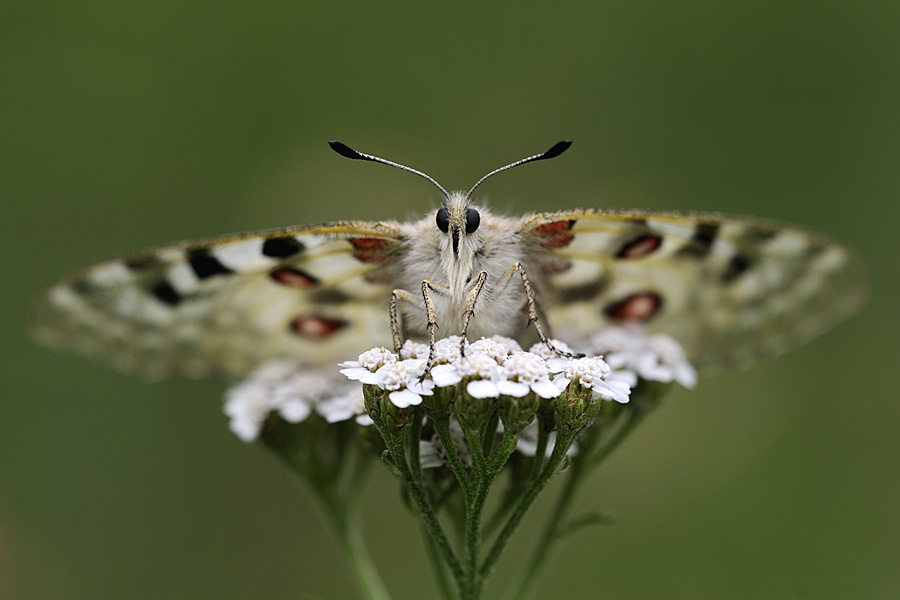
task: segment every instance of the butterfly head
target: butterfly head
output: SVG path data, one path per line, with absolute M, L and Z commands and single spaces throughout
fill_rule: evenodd
M 472 235 L 478 230 L 481 219 L 478 209 L 470 204 L 469 195 L 457 191 L 448 195 L 443 206 L 436 212 L 436 225 L 449 241 L 449 245 L 454 256 L 459 257 L 461 244 L 465 247 L 465 241 L 468 236 Z
M 490 172 L 477 181 L 467 193 L 459 192 L 448 193 L 436 180 L 421 171 L 375 156 L 359 152 L 338 141 L 329 142 L 330 147 L 339 154 L 347 158 L 369 161 L 387 165 L 411 172 L 426 179 L 439 189 L 444 197 L 444 204 L 436 213 L 436 225 L 442 236 L 442 257 L 451 257 L 462 263 L 469 263 L 479 246 L 477 240 L 477 232 L 481 223 L 481 216 L 477 208 L 471 205 L 470 199 L 475 189 L 485 180 L 498 173 L 526 163 L 553 158 L 560 155 L 571 146 L 571 141 L 565 140 L 559 142 L 546 151 L 511 163 Z

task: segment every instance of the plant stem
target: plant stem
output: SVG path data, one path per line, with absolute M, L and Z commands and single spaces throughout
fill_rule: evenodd
M 568 449 L 578 432 L 566 432 L 558 431 L 553 451 L 550 456 L 544 464 L 540 474 L 533 478 L 524 494 L 520 498 L 514 510 L 496 539 L 487 557 L 481 567 L 482 577 L 486 578 L 492 570 L 515 530 L 540 491 L 545 487 L 566 455 Z
M 608 442 L 596 448 L 591 444 L 580 449 L 583 454 L 577 456 L 572 460 L 565 486 L 560 494 L 539 538 L 535 545 L 530 559 L 520 572 L 524 574 L 516 587 L 511 586 L 508 590 L 516 590 L 515 595 L 511 597 L 517 600 L 525 600 L 533 595 L 537 589 L 537 582 L 548 564 L 552 549 L 559 540 L 564 530 L 562 525 L 567 520 L 572 505 L 589 473 L 620 445 L 643 419 L 647 413 L 628 410 L 624 414 L 625 422 L 620 425 Z
M 414 476 L 409 466 L 404 448 L 404 436 L 402 432 L 392 432 L 385 429 L 380 431 L 389 451 L 395 468 L 412 500 L 423 519 L 426 530 L 446 563 L 458 585 L 464 580 L 464 570 L 449 541 L 446 536 L 419 478 Z
M 424 535 L 428 556 L 435 578 L 437 587 L 441 595 L 444 600 L 456 600 L 458 596 L 457 592 L 452 586 L 446 570 L 446 566 L 442 560 L 440 552 L 432 538 L 426 530 Z
M 375 566 L 365 546 L 357 517 L 352 517 L 339 507 L 335 506 L 330 508 L 332 520 L 346 555 L 353 567 L 352 571 L 358 587 L 364 600 L 390 600 L 391 596 L 381 579 Z

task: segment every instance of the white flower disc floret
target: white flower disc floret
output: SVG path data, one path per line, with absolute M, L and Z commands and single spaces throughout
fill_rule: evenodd
M 561 389 L 555 386 L 549 379 L 550 372 L 544 360 L 539 356 L 526 352 L 518 352 L 508 357 L 501 370 L 501 377 L 497 384 L 500 393 L 515 397 L 524 397 L 529 391 L 533 391 L 541 397 L 546 399 L 556 397 L 561 393 Z

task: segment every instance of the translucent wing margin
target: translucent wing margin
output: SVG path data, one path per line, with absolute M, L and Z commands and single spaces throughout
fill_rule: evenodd
M 337 223 L 239 234 L 161 247 L 100 263 L 52 287 L 36 302 L 31 315 L 34 335 L 48 344 L 74 351 L 152 379 L 175 376 L 199 377 L 244 374 L 266 359 L 289 356 L 329 363 L 380 343 L 390 343 L 388 303 L 394 279 L 392 255 L 402 250 L 403 240 L 395 223 Z
M 668 333 L 681 342 L 695 365 L 706 371 L 743 367 L 806 342 L 856 311 L 867 295 L 866 275 L 861 260 L 849 249 L 820 234 L 775 222 L 709 213 L 659 213 L 639 211 L 577 210 L 539 215 L 526 220 L 525 232 L 534 251 L 529 260 L 542 278 L 541 301 L 550 323 L 558 331 L 583 331 L 592 323 L 645 324 L 649 330 Z

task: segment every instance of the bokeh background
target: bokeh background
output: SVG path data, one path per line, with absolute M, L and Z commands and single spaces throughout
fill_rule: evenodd
M 900 3 L 875 0 L 846 1 L 485 3 L 224 1 L 59 2 L 0 4 L 0 238 L 3 281 L 0 320 L 0 597 L 17 599 L 352 598 L 354 590 L 333 538 L 311 497 L 264 449 L 243 444 L 229 433 L 221 408 L 222 382 L 143 383 L 81 359 L 48 351 L 30 342 L 23 322 L 28 301 L 56 279 L 103 258 L 149 245 L 234 231 L 344 219 L 408 218 L 432 210 L 438 197 L 426 182 L 398 171 L 340 159 L 324 143 L 332 138 L 424 170 L 450 188 L 466 188 L 488 170 L 570 137 L 576 143 L 565 157 L 499 176 L 480 190 L 491 206 L 507 213 L 591 206 L 711 210 L 779 218 L 827 232 L 859 250 L 870 266 L 873 296 L 863 312 L 807 346 L 749 371 L 706 378 L 695 392 L 678 391 L 598 473 L 579 505 L 613 511 L 617 525 L 583 531 L 563 547 L 539 597 L 596 598 L 900 598 L 899 448 L 900 268 Z M 366 535 L 396 600 L 431 597 L 420 538 L 388 473 L 376 465 L 366 497 Z M 495 598 L 519 561 L 549 498 L 548 492 L 503 560 L 490 590 Z

